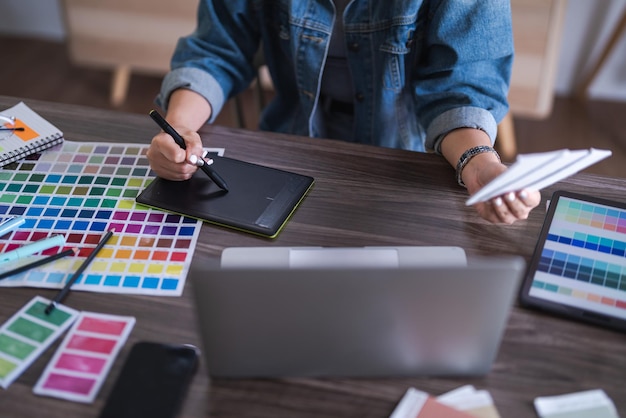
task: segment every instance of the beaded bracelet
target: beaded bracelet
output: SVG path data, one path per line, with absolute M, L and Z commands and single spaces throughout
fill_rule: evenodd
M 457 181 L 460 186 L 466 187 L 463 181 L 461 176 L 462 172 L 465 167 L 473 157 L 482 153 L 488 152 L 492 152 L 497 156 L 499 161 L 501 161 L 500 157 L 496 150 L 493 147 L 485 145 L 480 145 L 469 149 L 462 154 L 456 166 L 456 175 Z

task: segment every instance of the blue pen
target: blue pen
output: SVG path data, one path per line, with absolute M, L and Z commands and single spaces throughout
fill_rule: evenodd
M 57 235 L 40 240 L 30 244 L 28 244 L 14 250 L 1 254 L 0 255 L 0 264 L 16 260 L 44 251 L 48 249 L 65 245 L 66 241 L 64 235 Z
M 21 216 L 17 217 L 11 218 L 0 223 L 0 236 L 2 236 L 16 229 L 20 226 L 25 223 L 26 219 L 24 216 Z

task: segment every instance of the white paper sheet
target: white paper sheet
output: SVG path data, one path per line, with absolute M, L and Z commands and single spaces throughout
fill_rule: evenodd
M 489 200 L 507 193 L 524 189 L 539 190 L 566 178 L 609 156 L 613 153 L 609 150 L 591 149 L 571 150 L 566 149 L 544 153 L 524 154 L 518 156 L 515 163 L 499 176 L 486 185 L 466 201 L 466 205 L 471 205 Z

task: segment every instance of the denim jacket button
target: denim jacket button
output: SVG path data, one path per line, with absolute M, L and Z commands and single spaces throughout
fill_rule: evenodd
M 363 94 L 362 93 L 358 93 L 355 96 L 355 100 L 356 98 L 357 102 L 363 102 L 364 98 L 365 98 Z
M 348 49 L 353 52 L 358 52 L 360 46 L 359 45 L 357 42 L 353 42 L 348 45 Z

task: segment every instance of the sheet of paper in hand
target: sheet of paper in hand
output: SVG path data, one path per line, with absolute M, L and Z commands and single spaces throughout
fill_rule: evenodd
M 611 155 L 611 150 L 590 149 L 572 150 L 566 149 L 542 153 L 524 154 L 518 156 L 515 163 L 507 170 L 486 185 L 466 201 L 466 205 L 471 205 L 489 200 L 493 198 L 510 192 L 524 189 L 539 190 L 566 178 Z

